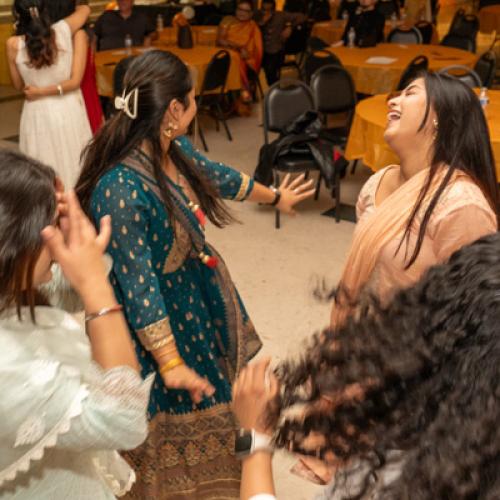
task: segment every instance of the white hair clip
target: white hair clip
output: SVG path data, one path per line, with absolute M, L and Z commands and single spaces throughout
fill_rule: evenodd
M 39 12 L 37 7 L 36 6 L 32 6 L 28 8 L 30 16 L 32 19 L 36 19 L 39 18 Z
M 114 102 L 115 109 L 123 111 L 129 118 L 133 120 L 137 117 L 138 99 L 138 88 L 135 88 L 127 94 L 125 94 L 125 90 L 123 91 L 122 96 L 116 96 Z M 131 104 L 131 99 L 132 101 L 132 107 Z

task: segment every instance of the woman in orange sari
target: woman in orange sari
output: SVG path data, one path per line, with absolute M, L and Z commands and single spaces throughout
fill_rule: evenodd
M 240 57 L 240 74 L 242 87 L 241 100 L 247 103 L 251 101 L 250 83 L 248 73 L 249 69 L 257 74 L 259 73 L 261 66 L 263 51 L 262 35 L 257 24 L 253 19 L 253 7 L 251 2 L 247 0 L 241 0 L 237 5 L 235 17 L 231 16 L 225 17 L 219 26 L 217 40 L 219 46 L 237 51 Z

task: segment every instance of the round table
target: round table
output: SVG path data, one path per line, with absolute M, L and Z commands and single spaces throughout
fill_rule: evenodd
M 336 19 L 336 20 L 320 22 L 314 24 L 312 30 L 311 35 L 319 38 L 329 44 L 332 44 L 341 40 L 343 34 L 345 29 L 346 21 Z M 384 28 L 384 36 L 387 37 L 394 27 L 390 21 L 386 21 Z M 396 27 L 403 26 L 405 23 L 401 21 L 397 21 Z
M 361 159 L 363 163 L 375 171 L 391 164 L 399 164 L 399 159 L 386 143 L 383 137 L 387 120 L 387 105 L 386 100 L 387 94 L 373 96 L 361 101 L 357 105 L 346 149 L 346 158 L 350 160 Z M 496 162 L 497 177 L 500 181 L 500 91 L 489 90 L 488 94 L 490 99 L 486 114 L 490 132 L 491 141 Z
M 116 49 L 97 52 L 95 56 L 97 85 L 99 95 L 109 97 L 113 97 L 113 74 L 116 64 L 121 60 L 131 55 L 138 55 L 150 49 L 139 47 L 133 47 L 130 54 L 124 49 Z M 198 45 L 191 49 L 181 49 L 174 45 L 168 45 L 159 43 L 156 48 L 174 53 L 186 64 L 195 70 L 192 72 L 197 75 L 197 80 L 195 84 L 195 89 L 197 94 L 201 88 L 202 82 L 208 65 L 211 59 L 220 48 L 214 46 Z M 241 82 L 239 70 L 239 61 L 238 56 L 234 51 L 229 51 L 231 55 L 231 63 L 226 85 L 226 90 L 237 90 L 241 88 Z
M 193 38 L 195 45 L 206 45 L 215 46 L 217 37 L 217 26 L 191 26 Z M 177 28 L 167 27 L 158 33 L 158 37 L 157 44 L 165 45 L 175 45 L 177 40 Z
M 374 47 L 366 48 L 332 47 L 327 49 L 337 56 L 353 78 L 357 92 L 370 95 L 387 93 L 395 89 L 404 70 L 413 58 L 419 55 L 426 55 L 429 60 L 429 68 L 434 71 L 453 65 L 462 65 L 473 67 L 477 59 L 477 55 L 466 51 L 450 47 L 427 45 L 380 44 Z M 376 63 L 375 57 L 387 58 L 384 64 Z
M 495 31 L 500 34 L 500 5 L 490 5 L 482 8 L 479 12 L 480 27 L 480 31 L 488 33 Z

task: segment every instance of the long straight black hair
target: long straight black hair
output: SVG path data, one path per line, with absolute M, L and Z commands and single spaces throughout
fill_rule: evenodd
M 50 20 L 52 24 L 53 24 L 73 14 L 76 8 L 76 0 L 50 0 L 47 5 L 47 9 Z
M 414 263 L 420 252 L 429 220 L 456 169 L 464 172 L 479 186 L 497 218 L 497 228 L 499 223 L 499 198 L 494 156 L 492 150 L 487 122 L 478 98 L 472 89 L 455 77 L 445 74 L 422 72 L 413 79 L 424 78 L 427 100 L 424 118 L 418 130 L 422 130 L 428 121 L 431 107 L 435 112 L 438 125 L 434 146 L 429 175 L 412 211 L 399 247 L 406 241 L 408 246 L 411 230 L 417 216 L 423 208 L 424 201 L 439 168 L 446 168 L 445 175 L 425 209 L 420 227 L 416 244 L 406 265 L 407 269 Z
M 12 10 L 16 28 L 16 35 L 25 37 L 26 48 L 29 56 L 29 64 L 34 68 L 39 69 L 46 66 L 50 66 L 54 63 L 57 56 L 57 49 L 54 32 L 51 28 L 51 23 L 46 6 L 45 0 L 15 0 Z
M 42 229 L 53 222 L 56 214 L 55 172 L 50 168 L 20 153 L 2 149 L 0 155 L 0 313 L 9 307 L 16 305 L 19 317 L 21 305 L 29 305 L 32 320 L 34 320 L 34 311 L 36 292 L 33 285 L 33 272 L 43 245 L 41 234 Z
M 133 150 L 139 148 L 145 140 L 151 148 L 153 174 L 159 186 L 163 201 L 171 218 L 173 211 L 173 204 L 162 168 L 164 156 L 161 144 L 161 125 L 166 111 L 172 100 L 176 99 L 187 108 L 189 104 L 188 95 L 193 86 L 188 68 L 177 56 L 169 52 L 152 50 L 134 58 L 126 72 L 123 84 L 125 93 L 138 89 L 137 117 L 132 120 L 123 112 L 116 113 L 99 131 L 83 152 L 83 168 L 76 186 L 76 191 L 83 209 L 89 214 L 92 193 L 100 178 L 111 168 L 120 162 Z M 186 178 L 211 222 L 220 227 L 234 220 L 220 197 L 216 188 L 211 182 L 182 151 L 175 141 L 172 141 L 168 153 L 182 175 Z

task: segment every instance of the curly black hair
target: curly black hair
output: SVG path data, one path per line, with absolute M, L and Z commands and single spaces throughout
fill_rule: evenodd
M 363 498 L 369 491 L 372 478 L 389 463 L 394 450 L 402 451 L 401 473 L 398 479 L 383 488 L 381 499 L 500 499 L 500 233 L 495 233 L 459 250 L 445 264 L 432 267 L 417 285 L 396 294 L 391 303 L 384 306 L 372 296 L 358 313 L 337 331 L 328 330 L 316 335 L 299 360 L 285 362 L 276 370 L 283 387 L 279 400 L 269 408 L 269 422 L 277 422 L 276 445 L 321 458 L 327 461 L 340 460 L 347 471 L 354 462 L 368 464 L 363 473 L 361 492 L 345 498 Z M 307 442 L 313 435 L 319 446 L 314 450 L 308 449 Z M 299 415 L 290 415 L 290 410 L 304 404 Z

